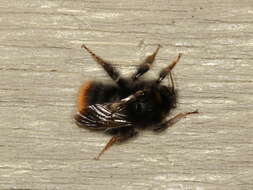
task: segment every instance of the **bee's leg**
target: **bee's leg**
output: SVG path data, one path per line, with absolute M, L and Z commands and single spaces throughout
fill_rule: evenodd
M 195 114 L 199 113 L 198 110 L 196 110 L 192 112 L 180 113 L 178 114 L 172 118 L 159 124 L 159 125 L 152 130 L 156 131 L 162 131 L 166 129 L 176 123 L 181 119 L 185 117 L 190 114 Z
M 113 136 L 109 141 L 98 155 L 99 156 L 95 157 L 95 160 L 99 160 L 103 153 L 108 150 L 111 146 L 117 142 L 125 141 L 126 140 L 136 135 L 137 133 L 133 128 L 121 127 L 123 128 L 113 128 L 108 132 L 106 133 L 117 133 L 117 136 Z M 115 129 L 115 131 L 113 130 Z
M 119 72 L 115 69 L 111 63 L 102 59 L 102 58 L 98 56 L 87 47 L 83 44 L 81 47 L 85 49 L 99 65 L 101 65 L 103 68 L 112 79 L 113 80 L 120 86 L 124 87 L 125 81 L 125 79 L 121 77 Z
M 103 153 L 107 150 L 109 149 L 107 148 L 110 148 L 114 143 L 118 141 L 118 138 L 116 137 L 112 137 L 106 145 L 98 155 L 99 156 L 95 157 L 95 160 L 99 160 L 99 159 Z
M 128 105 L 133 102 L 137 100 L 140 97 L 144 95 L 144 91 L 142 90 L 140 90 L 138 91 L 133 94 L 132 94 L 125 98 L 120 100 L 121 101 L 113 103 L 110 105 L 112 112 L 113 113 L 118 112 L 122 110 L 126 109 L 127 105 Z
M 171 64 L 160 71 L 159 78 L 157 79 L 157 83 L 159 83 L 169 74 L 170 74 L 170 78 L 172 83 L 172 88 L 174 88 L 174 83 L 171 72 L 174 67 L 179 61 L 182 54 L 180 53 L 177 58 L 177 59 L 172 62 Z
M 137 71 L 132 75 L 132 80 L 134 81 L 136 80 L 150 69 L 151 65 L 154 61 L 157 54 L 160 48 L 160 45 L 158 45 L 158 46 L 154 53 L 146 57 L 144 61 L 137 67 Z

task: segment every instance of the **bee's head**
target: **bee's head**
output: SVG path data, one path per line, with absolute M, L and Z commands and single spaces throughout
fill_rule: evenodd
M 171 88 L 164 86 L 160 86 L 152 88 L 146 89 L 145 89 L 135 97 L 135 100 L 130 103 L 127 107 L 130 114 L 135 120 L 140 120 L 138 121 L 144 120 L 150 122 L 155 122 L 160 119 L 173 108 L 175 108 L 176 102 L 176 92 Z
M 163 109 L 168 112 L 169 110 L 174 108 L 176 107 L 177 99 L 177 90 L 171 87 L 166 87 L 168 86 L 161 85 L 160 87 L 159 85 L 158 91 L 161 98 L 161 102 L 162 106 Z

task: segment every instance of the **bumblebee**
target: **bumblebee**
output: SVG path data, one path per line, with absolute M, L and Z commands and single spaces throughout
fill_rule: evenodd
M 97 64 L 101 65 L 102 67 L 114 82 L 107 84 L 96 81 L 86 81 L 80 88 L 77 100 L 77 112 L 75 116 L 75 121 L 78 126 L 96 130 L 102 130 L 106 133 L 112 135 L 112 137 L 95 159 L 99 159 L 104 152 L 116 142 L 127 140 L 137 134 L 138 129 L 144 129 L 152 126 L 153 131 L 159 131 L 164 130 L 189 114 L 199 113 L 197 110 L 192 112 L 180 113 L 170 119 L 166 119 L 172 109 L 176 108 L 177 98 L 177 91 L 174 87 L 174 83 L 171 71 L 180 60 L 181 54 L 169 65 L 161 70 L 157 79 L 145 80 L 141 79 L 142 75 L 149 71 L 160 48 L 160 44 L 151 55 L 147 56 L 141 64 L 137 68 L 136 72 L 130 77 L 122 77 L 115 67 L 109 62 L 98 56 L 83 44 L 82 47 L 90 54 Z M 171 82 L 166 85 L 160 84 L 167 75 Z

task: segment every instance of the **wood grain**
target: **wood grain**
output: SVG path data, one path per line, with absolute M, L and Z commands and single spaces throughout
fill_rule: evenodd
M 251 0 L 238 1 L 234 0 L 197 0 L 185 1 L 167 0 L 91 1 L 45 0 L 41 1 L 33 0 L 1 0 L 0 5 L 0 119 L 0 189 L 52 189 L 95 190 L 118 189 L 135 190 L 150 189 L 154 190 L 169 189 L 253 189 L 253 132 L 252 128 L 253 118 L 253 4 Z M 105 59 L 112 61 L 125 75 L 132 73 L 139 61 L 155 49 L 157 44 L 162 45 L 152 71 L 146 77 L 156 77 L 158 71 L 172 61 L 180 51 L 184 55 L 174 72 L 177 87 L 180 95 L 178 107 L 172 114 L 198 109 L 201 113 L 187 118 L 163 133 L 157 134 L 146 130 L 137 138 L 113 147 L 98 161 L 93 160 L 109 138 L 108 136 L 76 127 L 73 120 L 77 90 L 86 79 L 109 80 L 100 67 L 96 65 L 89 55 L 79 47 L 84 43 Z

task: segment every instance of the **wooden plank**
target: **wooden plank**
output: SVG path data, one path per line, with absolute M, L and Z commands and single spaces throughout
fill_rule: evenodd
M 158 189 L 253 189 L 253 133 L 252 129 L 253 117 L 253 92 L 252 88 L 253 76 L 252 56 L 253 48 L 253 5 L 251 0 L 178 1 L 152 0 L 128 1 L 66 1 L 2 0 L 0 4 L 0 71 L 1 75 L 0 86 L 0 113 L 1 117 L 0 128 L 0 189 L 102 189 Z M 137 138 L 113 147 L 98 162 L 92 159 L 101 149 L 109 137 L 103 134 L 77 128 L 73 121 L 76 94 L 81 83 L 88 79 L 109 80 L 102 70 L 80 47 L 83 42 L 104 58 L 112 61 L 126 75 L 130 74 L 141 59 L 154 50 L 158 43 L 162 46 L 153 69 L 147 77 L 155 77 L 158 71 L 176 57 L 179 52 L 183 53 L 183 58 L 174 71 L 176 83 L 179 93 L 178 108 L 171 114 L 198 109 L 202 114 L 192 116 L 178 123 L 172 128 L 161 134 L 145 131 Z

